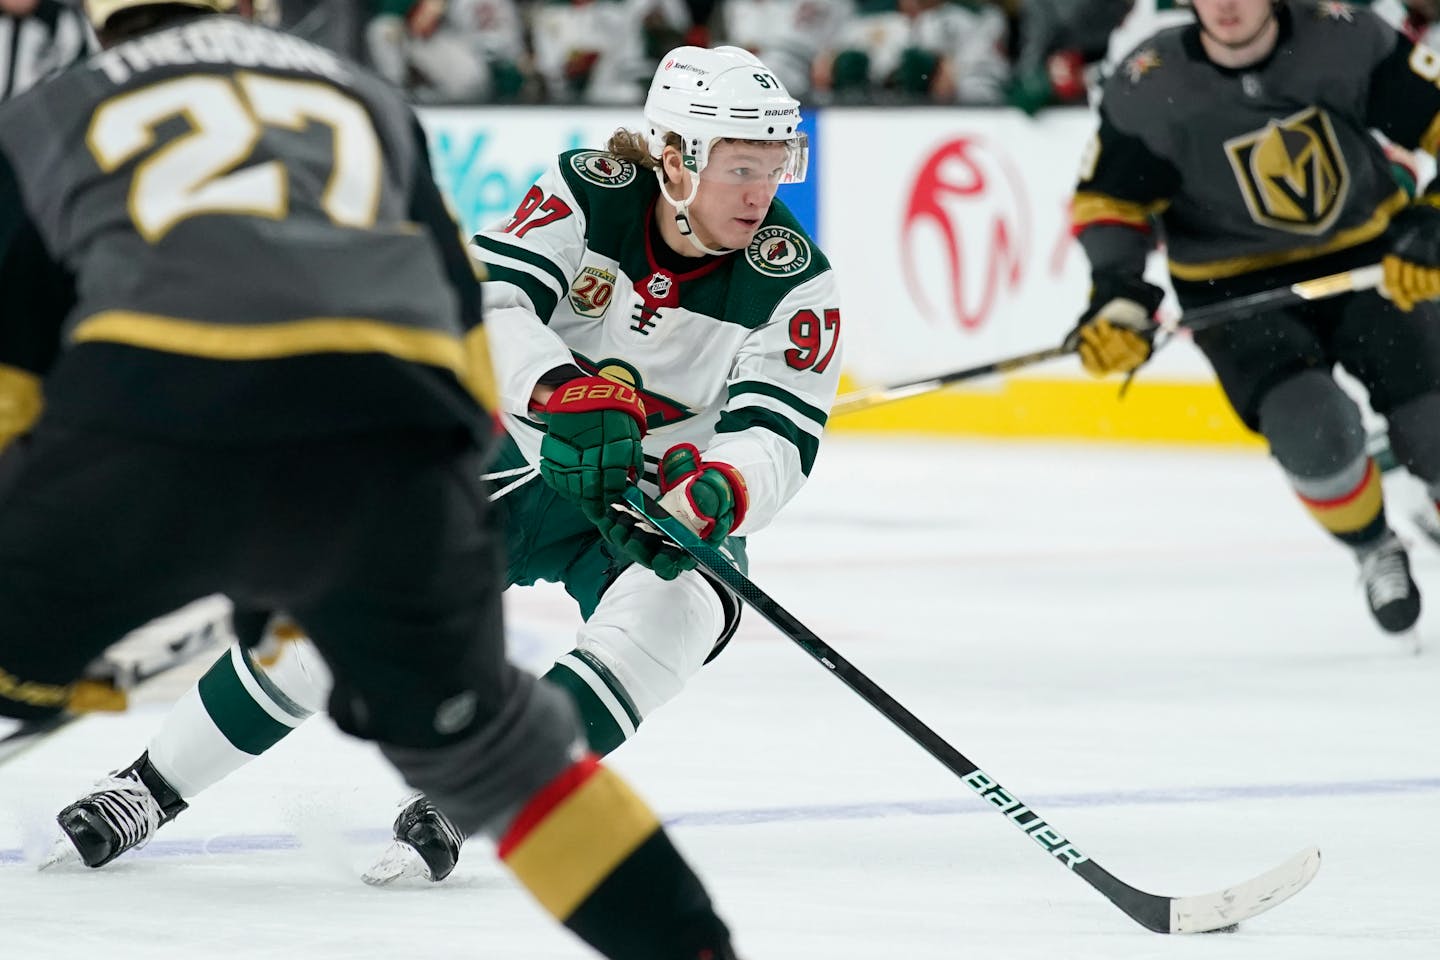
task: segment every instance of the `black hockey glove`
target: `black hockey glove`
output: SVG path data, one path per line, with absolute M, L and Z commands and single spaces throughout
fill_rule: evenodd
M 1099 378 L 1114 373 L 1131 373 L 1149 358 L 1156 325 L 1153 316 L 1164 297 L 1164 291 L 1138 276 L 1110 271 L 1098 271 L 1093 276 L 1090 304 L 1064 342 L 1066 349 L 1076 349 L 1087 372 Z
M 1409 312 L 1420 302 L 1440 298 L 1440 195 L 1424 193 L 1398 215 L 1391 226 L 1396 238 L 1391 251 L 1382 259 L 1384 292 L 1402 311 Z

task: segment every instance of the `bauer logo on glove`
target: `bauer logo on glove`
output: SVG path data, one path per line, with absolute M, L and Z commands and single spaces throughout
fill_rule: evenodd
M 563 384 L 552 394 L 540 415 L 548 428 L 540 446 L 540 469 L 543 479 L 563 497 L 594 512 L 602 509 L 638 476 L 643 464 L 642 440 L 647 426 L 643 402 L 633 387 L 600 377 L 580 377 Z

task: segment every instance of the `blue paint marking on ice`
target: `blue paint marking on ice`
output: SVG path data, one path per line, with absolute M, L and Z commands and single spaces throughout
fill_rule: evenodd
M 1272 784 L 1039 795 L 1034 798 L 1037 811 L 1061 808 L 1093 808 L 1227 802 L 1241 800 L 1299 799 L 1412 794 L 1440 791 L 1440 777 L 1318 783 Z M 989 808 L 969 795 L 933 800 L 882 802 L 703 811 L 665 816 L 665 826 L 686 828 L 746 826 L 785 822 L 823 822 L 888 819 L 893 817 L 970 815 L 989 812 Z M 221 835 L 206 839 L 173 840 L 159 839 L 127 856 L 134 857 L 176 857 L 239 854 L 297 849 L 303 845 L 294 834 L 255 834 L 251 835 Z M 345 832 L 344 837 L 353 843 L 382 844 L 390 839 L 389 830 L 371 829 Z M 22 850 L 0 848 L 0 865 L 25 862 Z

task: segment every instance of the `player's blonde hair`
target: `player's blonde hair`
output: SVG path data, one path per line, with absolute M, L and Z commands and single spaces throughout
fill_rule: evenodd
M 634 163 L 647 169 L 654 170 L 660 167 L 660 161 L 650 154 L 647 138 L 643 133 L 623 128 L 615 130 L 607 142 L 605 149 L 620 158 Z M 666 139 L 666 143 L 679 149 L 683 143 L 677 134 L 671 134 Z

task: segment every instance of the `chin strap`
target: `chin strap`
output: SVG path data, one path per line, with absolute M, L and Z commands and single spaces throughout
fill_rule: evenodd
M 698 194 L 699 182 L 698 174 L 690 173 L 691 187 L 688 195 L 684 201 L 676 201 L 669 193 L 663 169 L 658 167 L 654 171 L 660 186 L 661 195 L 671 205 L 675 212 L 675 221 L 680 233 L 701 253 L 714 256 L 723 256 L 735 251 L 728 248 L 713 249 L 703 244 L 695 234 L 688 218 L 688 208 Z

